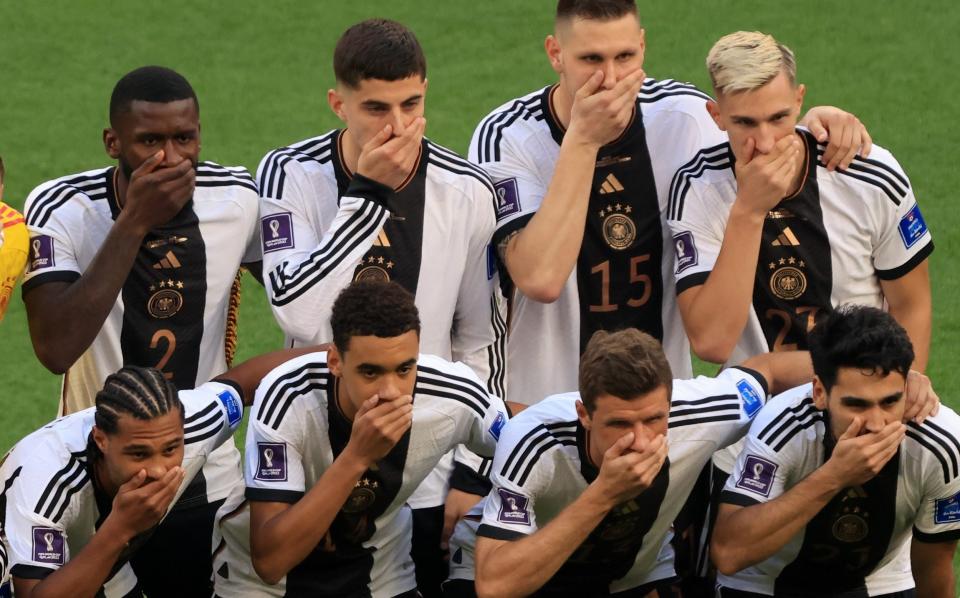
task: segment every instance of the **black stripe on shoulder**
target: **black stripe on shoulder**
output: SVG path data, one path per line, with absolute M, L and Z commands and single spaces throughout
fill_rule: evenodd
M 537 120 L 544 120 L 544 110 L 542 99 L 543 89 L 515 100 L 503 109 L 491 114 L 481 123 L 478 138 L 477 158 L 480 163 L 493 162 L 499 161 L 501 157 L 500 147 L 503 131 L 519 119 L 526 120 L 532 119 Z
M 336 131 L 332 131 L 327 134 L 309 139 L 270 151 L 262 162 L 257 181 L 262 196 L 282 200 L 283 188 L 286 176 L 284 168 L 292 159 L 301 162 L 307 162 L 314 161 L 321 164 L 328 162 L 332 156 L 332 144 Z
M 209 407 L 204 410 L 204 416 L 189 423 L 185 423 L 184 432 L 184 444 L 190 444 L 204 440 L 218 433 L 223 427 L 223 417 L 222 412 L 215 403 L 211 403 Z
M 730 394 L 713 396 L 693 401 L 675 401 L 671 406 L 668 426 L 672 428 L 686 426 L 707 421 L 716 421 L 739 420 L 741 411 L 739 396 Z
M 786 409 L 772 420 L 758 435 L 759 439 L 778 452 L 799 432 L 814 425 L 818 422 L 823 420 L 823 414 L 813 403 L 812 398 L 807 398 L 797 405 Z
M 258 193 L 258 190 L 253 178 L 247 170 L 243 167 L 227 167 L 211 162 L 202 162 L 197 166 L 196 177 L 196 185 L 199 187 L 219 187 L 238 186 L 246 188 Z
M 919 425 L 913 422 L 908 422 L 907 435 L 929 451 L 940 461 L 944 475 L 944 484 L 949 483 L 960 475 L 960 441 L 951 433 L 928 419 Z
M 846 170 L 834 170 L 837 174 L 858 180 L 878 188 L 897 206 L 907 197 L 907 193 L 910 187 L 908 181 L 890 166 L 876 160 L 868 159 L 857 156 Z M 826 147 L 818 144 L 817 155 L 818 166 L 826 168 L 822 158 Z
M 82 488 L 89 480 L 85 465 L 79 459 L 71 458 L 63 468 L 54 474 L 41 495 L 35 507 L 35 512 L 45 518 L 55 521 L 59 520 L 69 503 L 70 497 Z
M 473 380 L 424 366 L 418 366 L 415 393 L 421 393 L 439 397 L 457 400 L 476 412 L 482 419 L 491 405 L 486 389 Z
M 427 162 L 452 173 L 473 177 L 479 181 L 490 191 L 491 195 L 495 195 L 495 191 L 492 180 L 484 170 L 466 160 L 460 156 L 431 142 L 428 144 L 431 150 Z
M 712 100 L 710 96 L 701 91 L 694 85 L 670 79 L 660 80 L 649 79 L 645 80 L 638 96 L 639 103 L 652 103 L 667 97 L 684 95 L 696 97 L 705 100 Z
M 722 170 L 731 167 L 729 142 L 725 142 L 699 150 L 692 159 L 678 169 L 674 175 L 670 186 L 668 206 L 668 218 L 681 221 L 685 196 L 692 180 L 701 177 L 707 170 Z
M 325 361 L 307 363 L 277 378 L 270 386 L 264 396 L 255 418 L 262 423 L 274 429 L 278 429 L 288 409 L 295 399 L 316 390 L 328 390 L 330 374 Z
M 84 196 L 94 201 L 107 198 L 107 177 L 108 167 L 100 171 L 70 176 L 60 179 L 35 197 L 30 203 L 25 218 L 28 226 L 41 227 L 45 225 L 54 211 L 64 205 L 74 197 Z
M 537 460 L 551 447 L 561 445 L 576 446 L 577 422 L 572 422 L 557 422 L 549 424 L 540 424 L 527 433 L 513 449 L 501 470 L 501 475 L 510 480 L 522 486 L 525 482 Z

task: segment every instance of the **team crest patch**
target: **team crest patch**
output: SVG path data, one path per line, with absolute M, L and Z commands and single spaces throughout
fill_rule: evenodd
M 41 235 L 31 239 L 29 251 L 30 272 L 55 266 L 54 253 L 54 240 L 51 236 Z
M 295 246 L 294 242 L 291 212 L 272 214 L 261 219 L 261 235 L 263 247 L 263 253 L 267 253 L 283 249 L 289 249 Z
M 491 426 L 489 432 L 494 439 L 499 440 L 501 431 L 506 422 L 506 417 L 502 412 L 498 412 L 497 416 Z
M 759 411 L 763 404 L 763 400 L 753 387 L 745 379 L 741 379 L 737 384 L 737 388 L 740 395 L 744 411 L 750 419 Z
M 515 524 L 530 525 L 530 520 L 527 508 L 529 499 L 521 495 L 502 488 L 497 488 L 501 504 L 498 520 L 502 522 Z
M 604 238 L 610 248 L 618 251 L 627 249 L 632 245 L 637 236 L 637 229 L 635 223 L 629 215 L 633 210 L 632 206 L 619 203 L 608 205 L 599 211 L 599 215 L 602 220 L 602 230 Z
M 255 479 L 266 481 L 287 481 L 286 452 L 286 445 L 283 443 L 257 442 L 258 458 L 258 464 Z
M 960 521 L 960 493 L 951 497 L 935 500 L 934 522 L 937 524 L 943 524 L 954 523 Z
M 511 215 L 521 212 L 517 182 L 515 178 L 509 178 L 496 183 L 494 187 L 496 193 L 497 207 L 497 219 L 498 221 Z
M 927 232 L 927 227 L 920 211 L 918 203 L 914 205 L 908 213 L 901 218 L 898 227 L 900 235 L 906 248 L 910 248 L 918 242 Z
M 232 392 L 225 390 L 216 395 L 223 405 L 227 414 L 229 425 L 231 429 L 235 429 L 242 419 L 243 411 L 242 405 Z
M 698 255 L 694 240 L 693 234 L 689 231 L 685 231 L 673 236 L 674 245 L 676 250 L 676 275 L 689 268 L 698 264 Z
M 743 472 L 736 484 L 736 487 L 741 488 L 768 498 L 772 487 L 775 473 L 779 466 L 767 460 L 753 455 L 748 455 L 746 461 Z
M 65 565 L 65 544 L 63 531 L 47 527 L 33 527 L 33 560 L 38 563 Z

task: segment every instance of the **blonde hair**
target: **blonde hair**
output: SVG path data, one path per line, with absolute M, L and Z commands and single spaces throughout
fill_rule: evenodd
M 720 94 L 736 93 L 755 90 L 768 83 L 781 73 L 785 73 L 792 86 L 796 84 L 796 64 L 793 52 L 771 36 L 763 33 L 739 31 L 725 36 L 715 43 L 708 54 L 706 62 L 715 93 Z

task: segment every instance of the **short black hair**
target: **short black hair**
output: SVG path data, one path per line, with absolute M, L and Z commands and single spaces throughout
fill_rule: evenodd
M 618 19 L 628 14 L 637 14 L 637 8 L 634 0 L 559 0 L 557 5 L 556 20 L 576 18 L 604 21 Z
M 362 80 L 375 79 L 387 81 L 395 81 L 418 75 L 422 79 L 426 77 L 426 61 L 422 48 L 412 31 L 398 22 L 385 19 L 369 19 L 356 24 L 347 29 L 340 38 L 335 48 L 333 64 L 336 81 L 356 90 Z
M 414 329 L 419 337 L 421 327 L 418 312 L 412 294 L 395 282 L 375 281 L 359 281 L 349 285 L 339 294 L 332 307 L 331 323 L 334 344 L 342 354 L 348 350 L 350 339 L 354 336 L 374 336 L 382 338 L 396 337 Z
M 133 101 L 142 101 L 164 103 L 187 99 L 193 99 L 199 114 L 199 104 L 195 91 L 187 80 L 182 75 L 171 69 L 159 66 L 145 66 L 136 69 L 123 76 L 116 84 L 111 95 L 109 113 L 111 125 L 115 124 L 115 119 L 119 114 L 129 111 Z
M 808 338 L 808 342 L 815 373 L 828 392 L 836 382 L 839 368 L 852 368 L 881 373 L 885 376 L 895 371 L 906 377 L 914 360 L 915 354 L 910 340 L 904 328 L 888 313 L 876 308 L 858 305 L 843 305 L 833 311 L 812 330 Z

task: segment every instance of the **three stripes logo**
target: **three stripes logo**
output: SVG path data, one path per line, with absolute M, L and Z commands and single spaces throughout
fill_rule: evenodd
M 800 242 L 790 228 L 786 227 L 771 244 L 773 246 L 799 246 Z
M 374 243 L 374 246 L 389 247 L 391 246 L 391 244 L 385 231 L 385 230 L 381 229 L 379 233 L 377 238 Z
M 602 195 L 624 191 L 624 187 L 614 174 L 610 173 L 604 180 L 600 187 L 599 193 Z
M 182 265 L 171 250 L 168 251 L 163 258 L 153 265 L 153 269 L 157 270 L 168 269 L 176 269 L 181 267 Z

